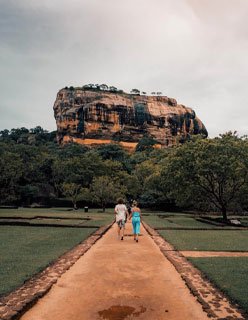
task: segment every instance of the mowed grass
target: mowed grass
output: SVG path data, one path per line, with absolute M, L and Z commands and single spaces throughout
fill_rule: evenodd
M 221 227 L 223 229 L 235 229 L 238 227 L 228 225 L 224 226 L 216 224 L 216 225 L 212 224 L 207 221 L 201 220 L 197 220 L 202 217 L 196 214 L 196 215 L 192 214 L 182 213 L 173 213 L 165 212 L 153 213 L 145 213 L 143 218 L 145 222 L 149 224 L 152 228 L 160 228 L 183 229 L 216 229 Z
M 24 208 L 18 209 L 0 209 L 0 217 L 7 217 L 11 221 L 28 222 L 36 226 L 8 226 L 0 225 L 0 294 L 6 294 L 22 284 L 26 280 L 43 269 L 50 263 L 85 239 L 96 230 L 96 227 L 106 225 L 112 222 L 114 218 L 113 209 L 109 209 L 104 213 L 92 209 L 86 214 L 84 210 L 70 211 L 66 208 L 36 209 Z M 21 220 L 17 218 L 32 218 L 38 216 L 46 217 L 30 220 Z M 90 226 L 93 228 L 71 228 L 70 225 L 83 226 Z M 56 227 L 52 227 L 38 226 L 42 223 L 47 224 L 56 224 Z M 84 220 L 84 218 L 90 218 L 90 220 Z M 6 219 L 1 220 L 6 222 Z
M 114 209 L 106 209 L 106 212 L 104 213 L 99 209 L 93 209 L 89 208 L 89 212 L 84 212 L 84 209 L 74 210 L 69 209 L 71 208 L 46 208 L 42 209 L 38 208 L 29 208 L 7 209 L 0 209 L 0 217 L 7 217 L 11 219 L 20 218 L 33 218 L 39 216 L 49 218 L 53 217 L 54 218 L 59 218 L 63 219 L 67 218 L 72 220 L 77 219 L 90 218 L 96 220 L 109 220 L 109 221 L 113 220 L 114 214 Z
M 188 258 L 193 264 L 205 274 L 208 279 L 222 291 L 227 294 L 232 301 L 238 303 L 244 311 L 248 314 L 248 257 L 240 257 L 230 258 L 232 257 L 225 258 L 221 257 L 213 258 Z
M 217 227 L 210 224 L 198 221 L 192 215 L 178 214 L 171 214 L 167 213 L 169 214 L 151 214 L 147 216 L 146 215 L 143 217 L 144 221 L 154 228 L 174 228 L 205 229 L 213 229 Z
M 113 209 L 107 209 L 105 213 L 102 212 L 98 209 L 90 209 L 88 213 L 81 209 L 74 211 L 67 208 L 46 208 L 42 209 L 24 208 L 19 208 L 17 209 L 0 209 L 0 221 L 7 222 L 7 221 L 16 222 L 27 222 L 30 224 L 45 224 L 68 225 L 91 226 L 101 226 L 109 223 L 114 220 L 114 216 Z M 1 217 L 7 218 L 10 220 L 2 219 L 1 221 Z M 36 217 L 40 218 L 32 219 Z
M 0 226 L 0 294 L 6 293 L 21 285 L 25 280 L 29 278 L 34 274 L 40 271 L 51 262 L 70 249 L 85 239 L 97 229 L 93 228 L 89 229 L 50 227 L 37 227 L 15 226 Z
M 248 230 L 159 230 L 159 233 L 170 243 L 178 250 L 201 251 L 248 251 Z
M 230 226 L 224 227 L 220 230 L 214 230 L 219 227 L 196 220 L 197 216 L 174 213 L 176 214 L 165 213 L 161 216 L 152 214 L 145 216 L 143 220 L 155 228 L 184 228 L 184 230 L 158 230 L 161 236 L 165 238 L 170 243 L 178 250 L 201 251 L 248 251 L 248 230 L 243 230 L 233 227 L 232 230 L 225 230 L 225 228 L 230 228 Z M 226 294 L 233 302 L 237 302 L 248 315 L 248 257 L 221 257 L 213 258 L 188 258 L 196 267 L 202 271 L 211 282 Z M 240 219 L 245 226 L 247 222 L 247 217 L 241 217 Z

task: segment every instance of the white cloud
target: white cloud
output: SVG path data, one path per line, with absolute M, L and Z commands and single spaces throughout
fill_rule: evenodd
M 248 42 L 246 23 L 248 11 L 248 4 L 246 0 L 183 0 L 179 1 L 171 0 L 90 0 L 47 0 L 39 1 L 23 0 L 19 2 L 12 0 L 2 0 L 0 16 L 1 92 L 0 112 L 6 115 L 0 119 L 0 129 L 22 126 L 33 127 L 39 124 L 49 129 L 55 129 L 52 106 L 58 90 L 65 85 L 80 85 L 91 82 L 112 84 L 127 90 L 136 87 L 146 91 L 161 90 L 167 95 L 175 98 L 180 102 L 193 108 L 209 130 L 210 136 L 235 128 L 242 134 L 248 134 L 248 125 L 246 125 L 247 110 L 246 84 L 248 76 L 248 64 L 247 60 Z

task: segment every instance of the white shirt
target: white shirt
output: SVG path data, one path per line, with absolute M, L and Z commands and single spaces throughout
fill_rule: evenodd
M 115 206 L 115 212 L 117 213 L 116 216 L 116 220 L 117 222 L 121 220 L 125 220 L 126 218 L 126 213 L 127 209 L 126 205 L 122 204 L 119 204 Z

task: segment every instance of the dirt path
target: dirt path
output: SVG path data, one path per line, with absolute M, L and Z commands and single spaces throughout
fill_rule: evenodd
M 143 235 L 138 244 L 129 235 L 122 241 L 117 239 L 115 224 L 104 236 L 61 277 L 48 294 L 23 316 L 20 320 L 83 320 L 104 319 L 108 320 L 141 319 L 153 319 L 184 320 L 209 319 L 201 306 L 190 293 L 183 280 L 169 261 L 164 256 L 142 226 L 141 231 Z M 127 233 L 131 235 L 131 224 L 127 223 Z
M 216 251 L 179 251 L 186 257 L 248 257 L 248 252 L 234 252 Z

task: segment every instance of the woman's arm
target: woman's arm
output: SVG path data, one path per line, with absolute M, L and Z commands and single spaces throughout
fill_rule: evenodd
M 131 213 L 129 215 L 129 221 L 132 217 L 133 211 L 131 208 Z

